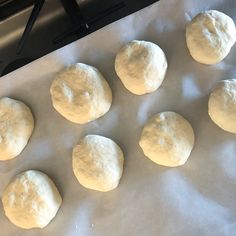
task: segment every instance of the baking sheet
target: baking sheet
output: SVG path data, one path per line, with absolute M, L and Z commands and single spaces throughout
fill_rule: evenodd
M 198 235 L 231 236 L 236 235 L 236 136 L 220 129 L 211 121 L 207 113 L 207 102 L 210 89 L 220 80 L 236 77 L 236 45 L 232 50 L 229 56 L 218 65 L 210 66 L 198 64 L 190 57 L 185 44 L 184 30 L 186 22 L 201 10 L 216 9 L 224 12 L 229 15 L 236 21 L 236 0 L 209 0 L 205 1 L 183 0 L 163 0 L 134 14 L 120 20 L 88 36 L 50 54 L 1 78 L 0 83 L 0 96 L 9 96 L 23 101 L 32 108 L 36 122 L 34 133 L 23 153 L 14 160 L 0 163 L 0 194 L 14 175 L 28 169 L 38 169 L 48 174 L 55 182 L 63 196 L 63 203 L 56 217 L 45 229 L 22 230 L 11 224 L 4 215 L 2 205 L 0 203 L 0 216 L 1 236 L 55 235 L 59 236 L 90 235 L 135 235 L 187 236 Z M 79 61 L 96 66 L 106 77 L 113 91 L 113 103 L 110 111 L 104 117 L 85 125 L 76 125 L 66 120 L 52 108 L 49 91 L 50 85 L 56 73 L 67 65 Z M 72 172 L 71 161 L 72 148 L 84 134 L 100 134 L 111 138 L 121 146 L 125 155 L 124 173 L 119 186 L 116 190 L 106 193 L 101 193 L 83 188 L 77 181 Z M 172 110 L 181 114 L 190 121 L 195 131 L 196 141 L 192 154 L 184 166 L 177 168 L 167 168 L 156 165 L 143 155 L 138 143 L 141 130 L 147 119 L 156 113 L 167 110 Z M 114 60 L 116 52 L 125 43 L 133 39 L 148 40 L 159 44 L 166 53 L 169 66 L 166 78 L 158 91 L 144 96 L 136 96 L 130 93 L 124 88 L 114 72 Z

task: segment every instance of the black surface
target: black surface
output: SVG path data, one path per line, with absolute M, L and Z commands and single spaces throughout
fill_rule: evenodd
M 68 44 L 97 30 L 108 24 L 139 10 L 157 1 L 155 0 L 127 0 L 123 1 L 117 0 L 93 0 L 83 4 L 79 5 L 79 8 L 68 6 L 69 0 L 61 0 L 61 7 L 67 5 L 63 14 L 55 19 L 47 22 L 41 26 L 33 28 L 29 38 L 20 55 L 17 55 L 17 48 L 20 38 L 17 41 L 7 45 L 7 47 L 0 49 L 0 74 L 3 75 L 12 71 L 48 53 Z M 63 37 L 59 38 L 69 31 L 72 31 L 72 33 Z M 43 7 L 43 8 L 47 8 L 47 1 Z M 75 12 L 75 8 L 79 12 Z M 116 9 L 113 11 L 108 9 Z M 74 12 L 74 16 L 71 12 L 74 11 Z M 118 9 L 114 7 L 119 6 Z

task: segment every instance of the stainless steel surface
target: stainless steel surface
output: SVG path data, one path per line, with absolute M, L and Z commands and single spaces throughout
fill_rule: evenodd
M 69 26 L 70 22 L 66 15 L 64 9 L 59 1 L 55 0 L 47 0 L 43 7 L 30 35 L 30 39 L 27 43 L 23 50 L 22 55 L 16 56 L 16 51 L 18 43 L 23 32 L 33 7 L 30 7 L 21 12 L 16 14 L 5 20 L 0 22 L 0 65 L 2 69 L 14 59 L 25 57 L 29 57 L 33 58 L 37 56 L 38 52 L 44 50 L 42 48 L 53 47 L 52 42 L 53 38 L 57 36 L 58 33 Z M 44 28 L 44 32 L 42 33 L 43 28 Z
M 0 22 L 0 76 L 8 73 L 44 55 L 70 43 L 95 31 L 106 25 L 132 13 L 145 7 L 156 1 L 156 0 L 123 0 L 77 0 L 81 12 L 77 15 L 81 15 L 84 22 L 81 21 L 81 17 L 73 17 L 72 12 L 65 11 L 64 6 L 72 4 L 73 0 L 47 0 L 43 6 L 39 16 L 36 21 L 31 33 L 20 55 L 17 55 L 17 49 L 19 42 L 32 10 L 32 6 Z M 62 40 L 56 41 L 54 40 L 67 31 L 73 32 L 67 37 Z M 87 22 L 92 22 L 87 28 L 80 27 L 81 22 L 86 27 Z M 76 7 L 69 6 L 73 11 Z M 115 7 L 120 4 L 123 7 Z M 78 25 L 77 29 L 73 30 Z

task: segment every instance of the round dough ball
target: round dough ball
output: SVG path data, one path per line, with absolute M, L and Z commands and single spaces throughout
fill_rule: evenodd
M 108 138 L 102 136 L 96 135 L 87 135 L 74 147 L 73 151 L 72 160 L 72 164 L 74 173 L 80 184 L 87 188 L 99 191 L 106 192 L 112 190 L 118 186 L 123 170 L 123 164 L 124 160 L 123 153 L 119 146 L 112 140 Z
M 60 73 L 53 82 L 50 90 L 52 101 L 54 107 L 62 116 L 71 121 L 76 123 L 83 124 L 96 119 L 104 115 L 110 108 L 112 101 L 112 93 L 110 88 L 108 84 L 100 72 L 94 67 L 82 63 L 78 63 L 74 65 L 69 67 Z
M 178 114 L 177 113 L 168 111 L 169 112 L 162 112 L 157 114 L 147 123 L 143 129 L 139 143 L 145 155 L 149 158 L 154 162 L 160 165 L 171 167 L 181 166 L 186 162 L 191 152 L 194 145 L 194 133 L 192 128 L 188 121 Z
M 192 57 L 197 61 L 204 64 L 215 64 L 223 60 L 229 53 L 231 48 L 234 44 L 236 40 L 236 32 L 235 25 L 232 19 L 228 16 L 218 11 L 214 10 L 210 10 L 200 13 L 194 17 L 191 22 L 187 25 L 186 30 L 186 38 L 187 46 L 189 50 Z
M 214 123 L 224 130 L 232 133 L 236 133 L 236 79 L 231 79 L 233 80 L 225 80 L 220 82 L 214 89 L 210 95 L 208 105 L 208 112 L 210 116 Z
M 10 183 L 4 191 L 2 198 L 3 207 L 6 215 L 11 222 L 17 226 L 25 229 L 38 228 L 42 228 L 46 226 L 55 216 L 61 204 L 62 200 L 60 195 L 56 187 L 50 178 L 45 174 L 39 171 L 33 170 L 28 170 L 16 176 L 14 180 Z
M 115 69 L 118 76 L 121 80 L 124 86 L 131 92 L 137 95 L 141 95 L 153 92 L 158 89 L 164 79 L 166 73 L 167 67 L 167 61 L 164 53 L 161 48 L 157 45 L 153 43 L 144 41 L 140 41 L 134 40 L 129 43 L 122 48 L 121 48 L 116 57 L 115 62 Z
M 34 127 L 34 121 L 33 116 L 30 109 L 23 102 L 6 97 L 2 97 L 0 100 L 0 160 L 8 160 L 13 158 L 20 154 L 25 147 L 33 131 Z

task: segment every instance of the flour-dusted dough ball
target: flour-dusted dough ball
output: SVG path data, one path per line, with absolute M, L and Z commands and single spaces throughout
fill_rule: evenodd
M 69 67 L 57 75 L 56 79 L 52 83 L 50 91 L 53 104 L 54 108 L 64 117 L 69 120 L 76 123 L 83 124 L 96 119 L 104 115 L 110 108 L 112 101 L 112 93 L 110 88 L 107 82 L 99 71 L 95 67 L 81 63 L 78 63 Z
M 210 116 L 214 123 L 224 130 L 232 133 L 236 133 L 236 79 L 231 79 L 233 80 L 224 80 L 218 83 L 218 84 L 214 89 L 210 95 L 208 105 L 208 112 Z
M 141 95 L 153 92 L 158 89 L 162 82 L 165 76 L 167 68 L 167 61 L 164 53 L 160 47 L 154 43 L 143 41 L 134 40 L 129 43 L 122 48 L 121 48 L 116 57 L 115 62 L 115 69 L 118 76 L 122 82 L 125 87 L 131 92 L 137 95 Z
M 123 153 L 119 146 L 112 140 L 108 138 L 102 136 L 96 135 L 88 135 L 80 140 L 79 144 L 75 146 L 73 150 L 72 161 L 73 169 L 74 173 L 80 184 L 87 188 L 99 191 L 106 192 L 112 190 L 118 186 L 123 170 L 123 164 L 124 160 Z
M 2 200 L 3 205 L 5 213 L 9 220 L 14 224 L 19 227 L 27 229 L 36 228 L 42 228 L 46 226 L 55 216 L 61 204 L 62 200 L 60 195 L 55 185 L 49 177 L 45 174 L 39 171 L 33 170 L 28 170 L 16 176 L 12 182 L 7 186 L 3 193 Z
M 34 120 L 31 111 L 23 102 L 6 97 L 2 97 L 0 100 L 0 160 L 8 160 L 13 158 L 20 154 L 27 144 L 30 137 L 33 131 L 34 127 Z
M 178 114 L 174 112 L 166 111 L 168 112 L 162 112 L 157 114 L 147 123 L 143 129 L 139 143 L 145 155 L 149 158 L 154 162 L 160 165 L 171 167 L 181 166 L 186 162 L 191 152 L 194 145 L 194 133 L 192 128 L 188 121 Z
M 218 11 L 214 10 L 211 10 L 200 13 L 194 17 L 191 22 L 187 25 L 186 30 L 186 38 L 187 46 L 189 50 L 192 57 L 197 61 L 204 64 L 214 64 L 218 63 L 224 59 L 229 53 L 231 48 L 234 44 L 236 40 L 236 32 L 235 25 L 232 19 L 228 16 Z

